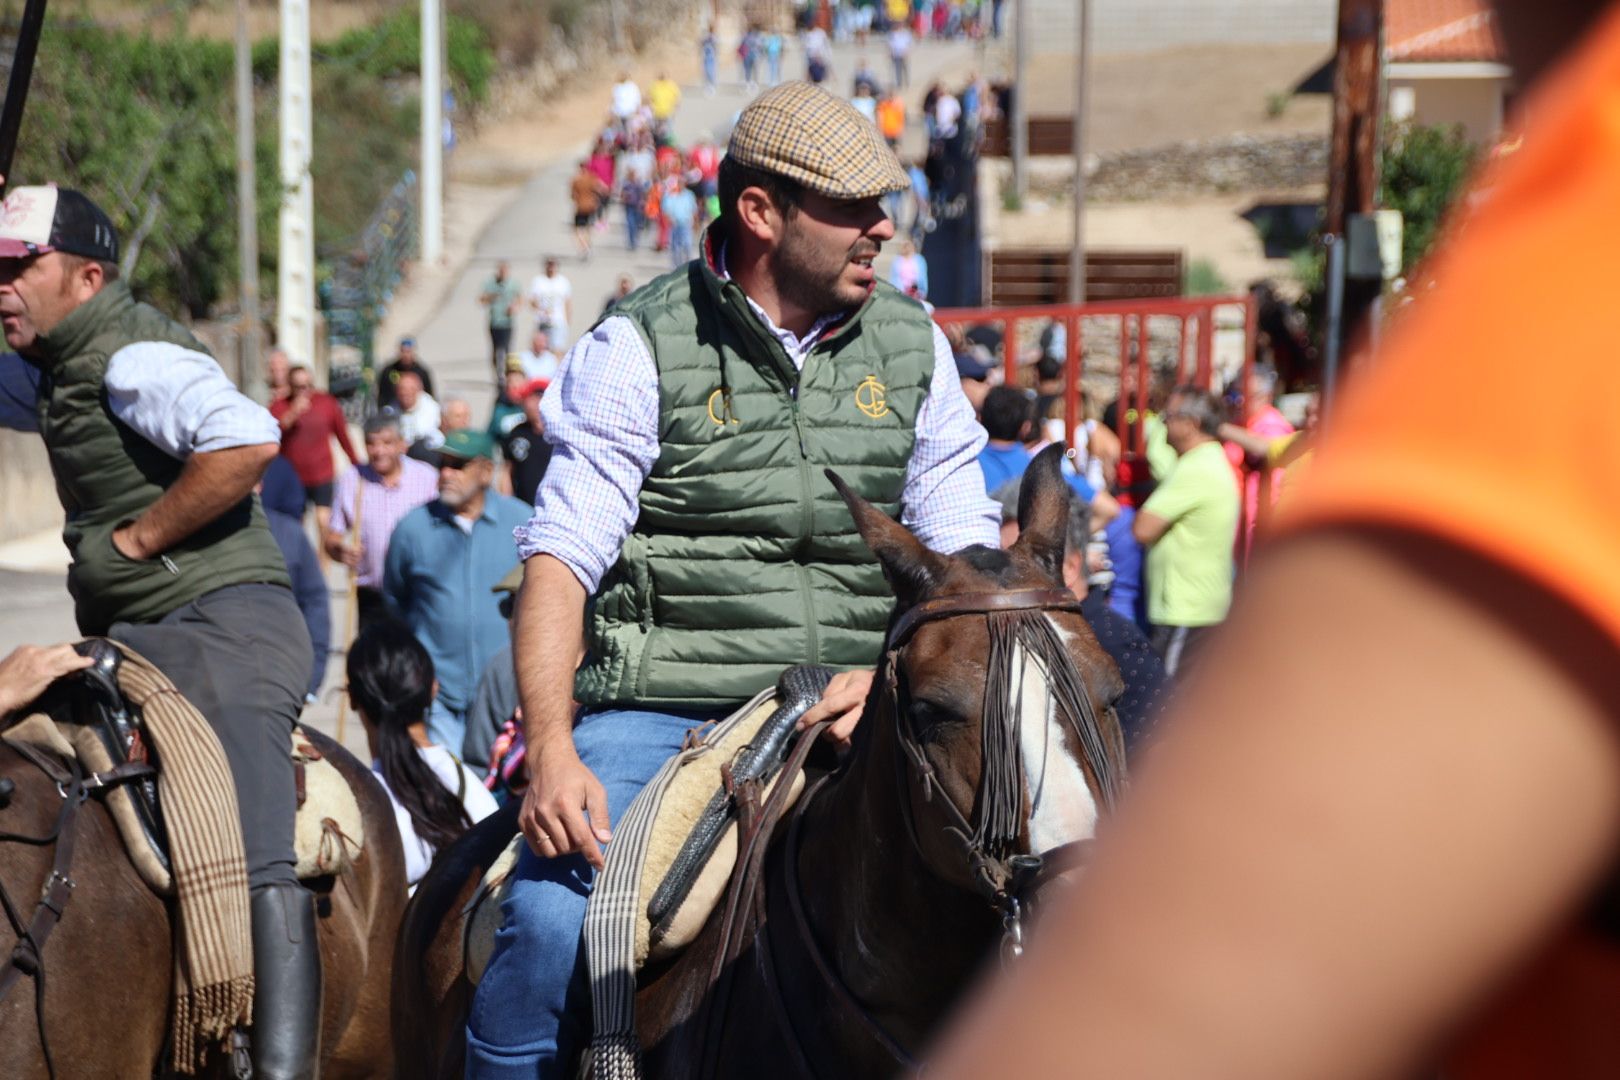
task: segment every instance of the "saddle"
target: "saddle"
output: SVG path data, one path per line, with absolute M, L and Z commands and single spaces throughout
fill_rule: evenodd
M 150 764 L 157 771 L 164 769 L 144 735 L 139 711 L 131 707 L 119 687 L 117 672 L 123 657 L 117 648 L 103 639 L 88 639 L 76 647 L 95 661 L 77 680 L 62 680 L 40 700 L 38 710 L 5 730 L 4 741 L 45 750 L 65 760 L 77 759 L 87 774 L 108 773 L 127 763 Z M 311 745 L 301 728 L 294 727 L 288 751 L 294 764 L 298 798 L 295 838 L 298 877 L 305 880 L 340 873 L 359 854 L 364 840 L 363 819 L 353 792 L 340 772 Z M 155 773 L 108 789 L 104 799 L 140 877 L 159 895 L 173 896 L 175 886 Z M 196 778 L 205 787 L 230 781 L 228 776 Z
M 781 775 L 800 717 L 819 699 L 834 671 L 830 668 L 805 665 L 786 670 L 775 688 L 767 689 L 725 719 L 689 733 L 686 744 L 625 811 L 606 854 L 608 859 L 590 903 L 615 911 L 614 937 L 633 941 L 635 968 L 676 955 L 696 938 L 723 895 L 738 858 L 737 790 L 745 784 L 771 789 L 786 783 L 790 801 L 803 789 L 803 774 Z M 501 919 L 500 911 L 524 838 L 519 834 L 491 866 L 463 912 L 465 969 L 469 980 L 477 984 L 488 961 Z M 635 903 L 618 902 L 625 888 L 635 891 Z M 587 915 L 587 935 L 594 917 Z

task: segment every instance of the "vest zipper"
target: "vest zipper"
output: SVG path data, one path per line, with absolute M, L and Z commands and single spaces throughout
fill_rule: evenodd
M 813 525 L 813 509 L 812 478 L 801 418 L 800 397 L 795 386 L 791 407 L 792 419 L 800 451 L 799 467 L 801 486 L 800 500 L 801 516 L 799 549 L 796 559 L 796 566 L 806 618 L 807 663 L 820 664 L 819 631 L 812 587 L 803 557 L 811 537 Z

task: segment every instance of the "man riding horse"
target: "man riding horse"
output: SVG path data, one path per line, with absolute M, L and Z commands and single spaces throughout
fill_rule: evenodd
M 531 777 L 519 821 L 529 844 L 517 865 L 493 956 L 478 987 L 469 1019 L 467 1073 L 473 1077 L 561 1076 L 583 1046 L 588 1003 L 580 932 L 589 891 L 613 823 L 692 728 L 741 704 L 796 662 L 845 668 L 803 723 L 835 718 L 832 736 L 846 741 L 860 713 L 894 598 L 823 469 L 836 468 L 855 491 L 900 519 L 936 551 L 997 542 L 999 513 L 985 495 L 977 455 L 986 439 L 961 391 L 950 348 L 921 305 L 876 279 L 871 262 L 894 231 L 881 206 L 883 195 L 907 187 L 906 174 L 871 122 L 829 92 L 801 83 L 768 90 L 740 115 L 719 174 L 721 212 L 695 261 L 633 293 L 574 347 L 543 407 L 554 454 L 531 523 L 518 533 L 526 570 L 514 633 Z
M 310 663 L 309 636 L 289 589 L 285 566 L 252 490 L 279 446 L 279 428 L 267 411 L 240 394 L 200 343 L 183 327 L 134 298 L 119 276 L 117 235 L 107 216 L 84 195 L 63 187 L 15 188 L 0 211 L 0 323 L 13 353 L 0 356 L 0 425 L 42 434 L 66 517 L 64 540 L 73 558 L 68 580 L 80 632 L 123 641 L 160 668 L 217 732 L 236 787 L 250 888 L 255 985 L 252 1058 L 258 1078 L 314 1076 L 322 989 L 313 898 L 296 879 L 294 849 L 295 784 L 288 739 L 302 704 Z

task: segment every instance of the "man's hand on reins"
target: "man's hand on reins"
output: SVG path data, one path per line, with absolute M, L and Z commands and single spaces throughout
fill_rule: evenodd
M 25 645 L 19 647 L 0 660 L 0 717 L 5 717 L 35 699 L 58 677 L 92 666 L 92 658 L 78 654 L 69 643 L 45 647 Z
M 520 827 L 533 852 L 547 859 L 580 852 L 594 868 L 601 869 L 605 864 L 601 846 L 611 839 L 607 798 L 603 784 L 581 761 L 566 735 L 528 748 L 527 762 L 530 778 L 520 813 Z
M 826 730 L 825 736 L 842 746 L 847 746 L 860 718 L 875 675 L 873 670 L 855 670 L 834 675 L 818 702 L 809 709 L 798 722 L 798 730 L 803 731 L 822 721 L 832 720 L 832 726 Z

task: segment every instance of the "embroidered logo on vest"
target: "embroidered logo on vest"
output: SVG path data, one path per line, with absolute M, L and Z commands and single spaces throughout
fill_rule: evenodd
M 870 418 L 877 419 L 888 415 L 889 411 L 886 400 L 886 387 L 873 375 L 869 374 L 859 385 L 855 392 L 855 401 L 860 411 Z
M 729 388 L 721 387 L 713 391 L 707 400 L 707 410 L 709 418 L 717 426 L 722 426 L 728 422 L 734 425 L 740 423 L 734 416 Z

